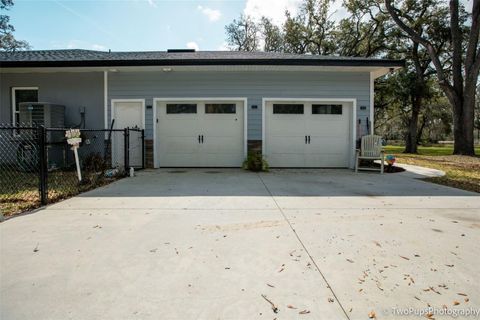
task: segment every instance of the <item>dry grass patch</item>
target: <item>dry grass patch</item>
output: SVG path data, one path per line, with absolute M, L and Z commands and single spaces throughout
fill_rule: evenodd
M 385 147 L 386 153 L 395 154 L 399 163 L 411 164 L 441 170 L 447 174 L 443 177 L 427 178 L 425 180 L 435 183 L 480 193 L 480 156 L 473 157 L 452 155 L 453 149 L 451 146 L 436 147 L 419 147 L 419 154 L 403 154 L 403 147 L 391 146 Z M 480 154 L 480 148 L 476 148 L 477 154 Z

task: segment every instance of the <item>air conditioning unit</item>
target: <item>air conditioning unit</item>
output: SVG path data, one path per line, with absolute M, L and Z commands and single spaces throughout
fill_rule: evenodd
M 35 102 L 24 102 L 19 104 L 19 119 L 20 123 L 25 125 L 42 126 L 49 128 L 63 128 L 65 125 L 65 106 L 56 104 L 49 103 Z
M 19 104 L 19 120 L 21 125 L 28 126 L 43 126 L 46 128 L 65 128 L 65 106 L 56 104 L 41 102 L 24 102 Z M 57 166 L 62 163 L 62 159 L 64 159 L 65 147 L 65 140 L 64 136 L 65 132 L 62 130 L 47 130 L 46 137 L 47 151 L 46 149 L 47 162 L 49 166 L 53 165 Z M 35 157 L 39 156 L 35 152 L 31 152 L 19 144 L 18 163 L 25 163 L 28 165 L 22 167 L 33 166 L 39 160 Z M 36 134 L 33 138 L 37 139 Z M 21 128 L 19 131 L 21 134 Z

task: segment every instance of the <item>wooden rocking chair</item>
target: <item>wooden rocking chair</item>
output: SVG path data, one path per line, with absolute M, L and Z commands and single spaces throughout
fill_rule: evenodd
M 356 160 L 355 173 L 359 170 L 379 171 L 382 175 L 384 172 L 384 153 L 382 143 L 382 137 L 375 135 L 366 135 L 361 138 L 361 149 L 356 151 Z M 369 160 L 375 161 L 373 160 L 381 160 L 381 166 L 380 170 L 375 168 L 367 167 L 359 167 L 360 161 L 364 159 Z

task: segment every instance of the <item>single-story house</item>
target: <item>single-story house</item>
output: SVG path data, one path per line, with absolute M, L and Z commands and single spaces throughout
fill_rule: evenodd
M 113 119 L 115 128 L 134 127 L 145 128 L 147 167 L 240 167 L 249 150 L 261 150 L 271 167 L 353 167 L 356 142 L 359 137 L 373 131 L 374 79 L 404 66 L 401 60 L 286 54 L 282 53 L 175 50 L 148 52 L 110 52 L 76 50 L 61 50 L 18 51 L 13 53 L 0 53 L 0 123 L 14 123 L 18 120 L 19 102 L 41 101 L 65 106 L 65 127 L 73 126 L 82 121 L 86 128 L 109 128 Z

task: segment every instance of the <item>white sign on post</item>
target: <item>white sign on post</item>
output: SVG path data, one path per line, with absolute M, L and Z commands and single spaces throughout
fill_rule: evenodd
M 73 150 L 75 158 L 77 172 L 78 180 L 81 181 L 82 179 L 79 161 L 78 153 L 78 149 L 81 142 L 82 142 L 80 130 L 78 129 L 70 129 L 65 132 L 65 136 L 67 139 L 67 143 L 71 146 L 71 150 Z

